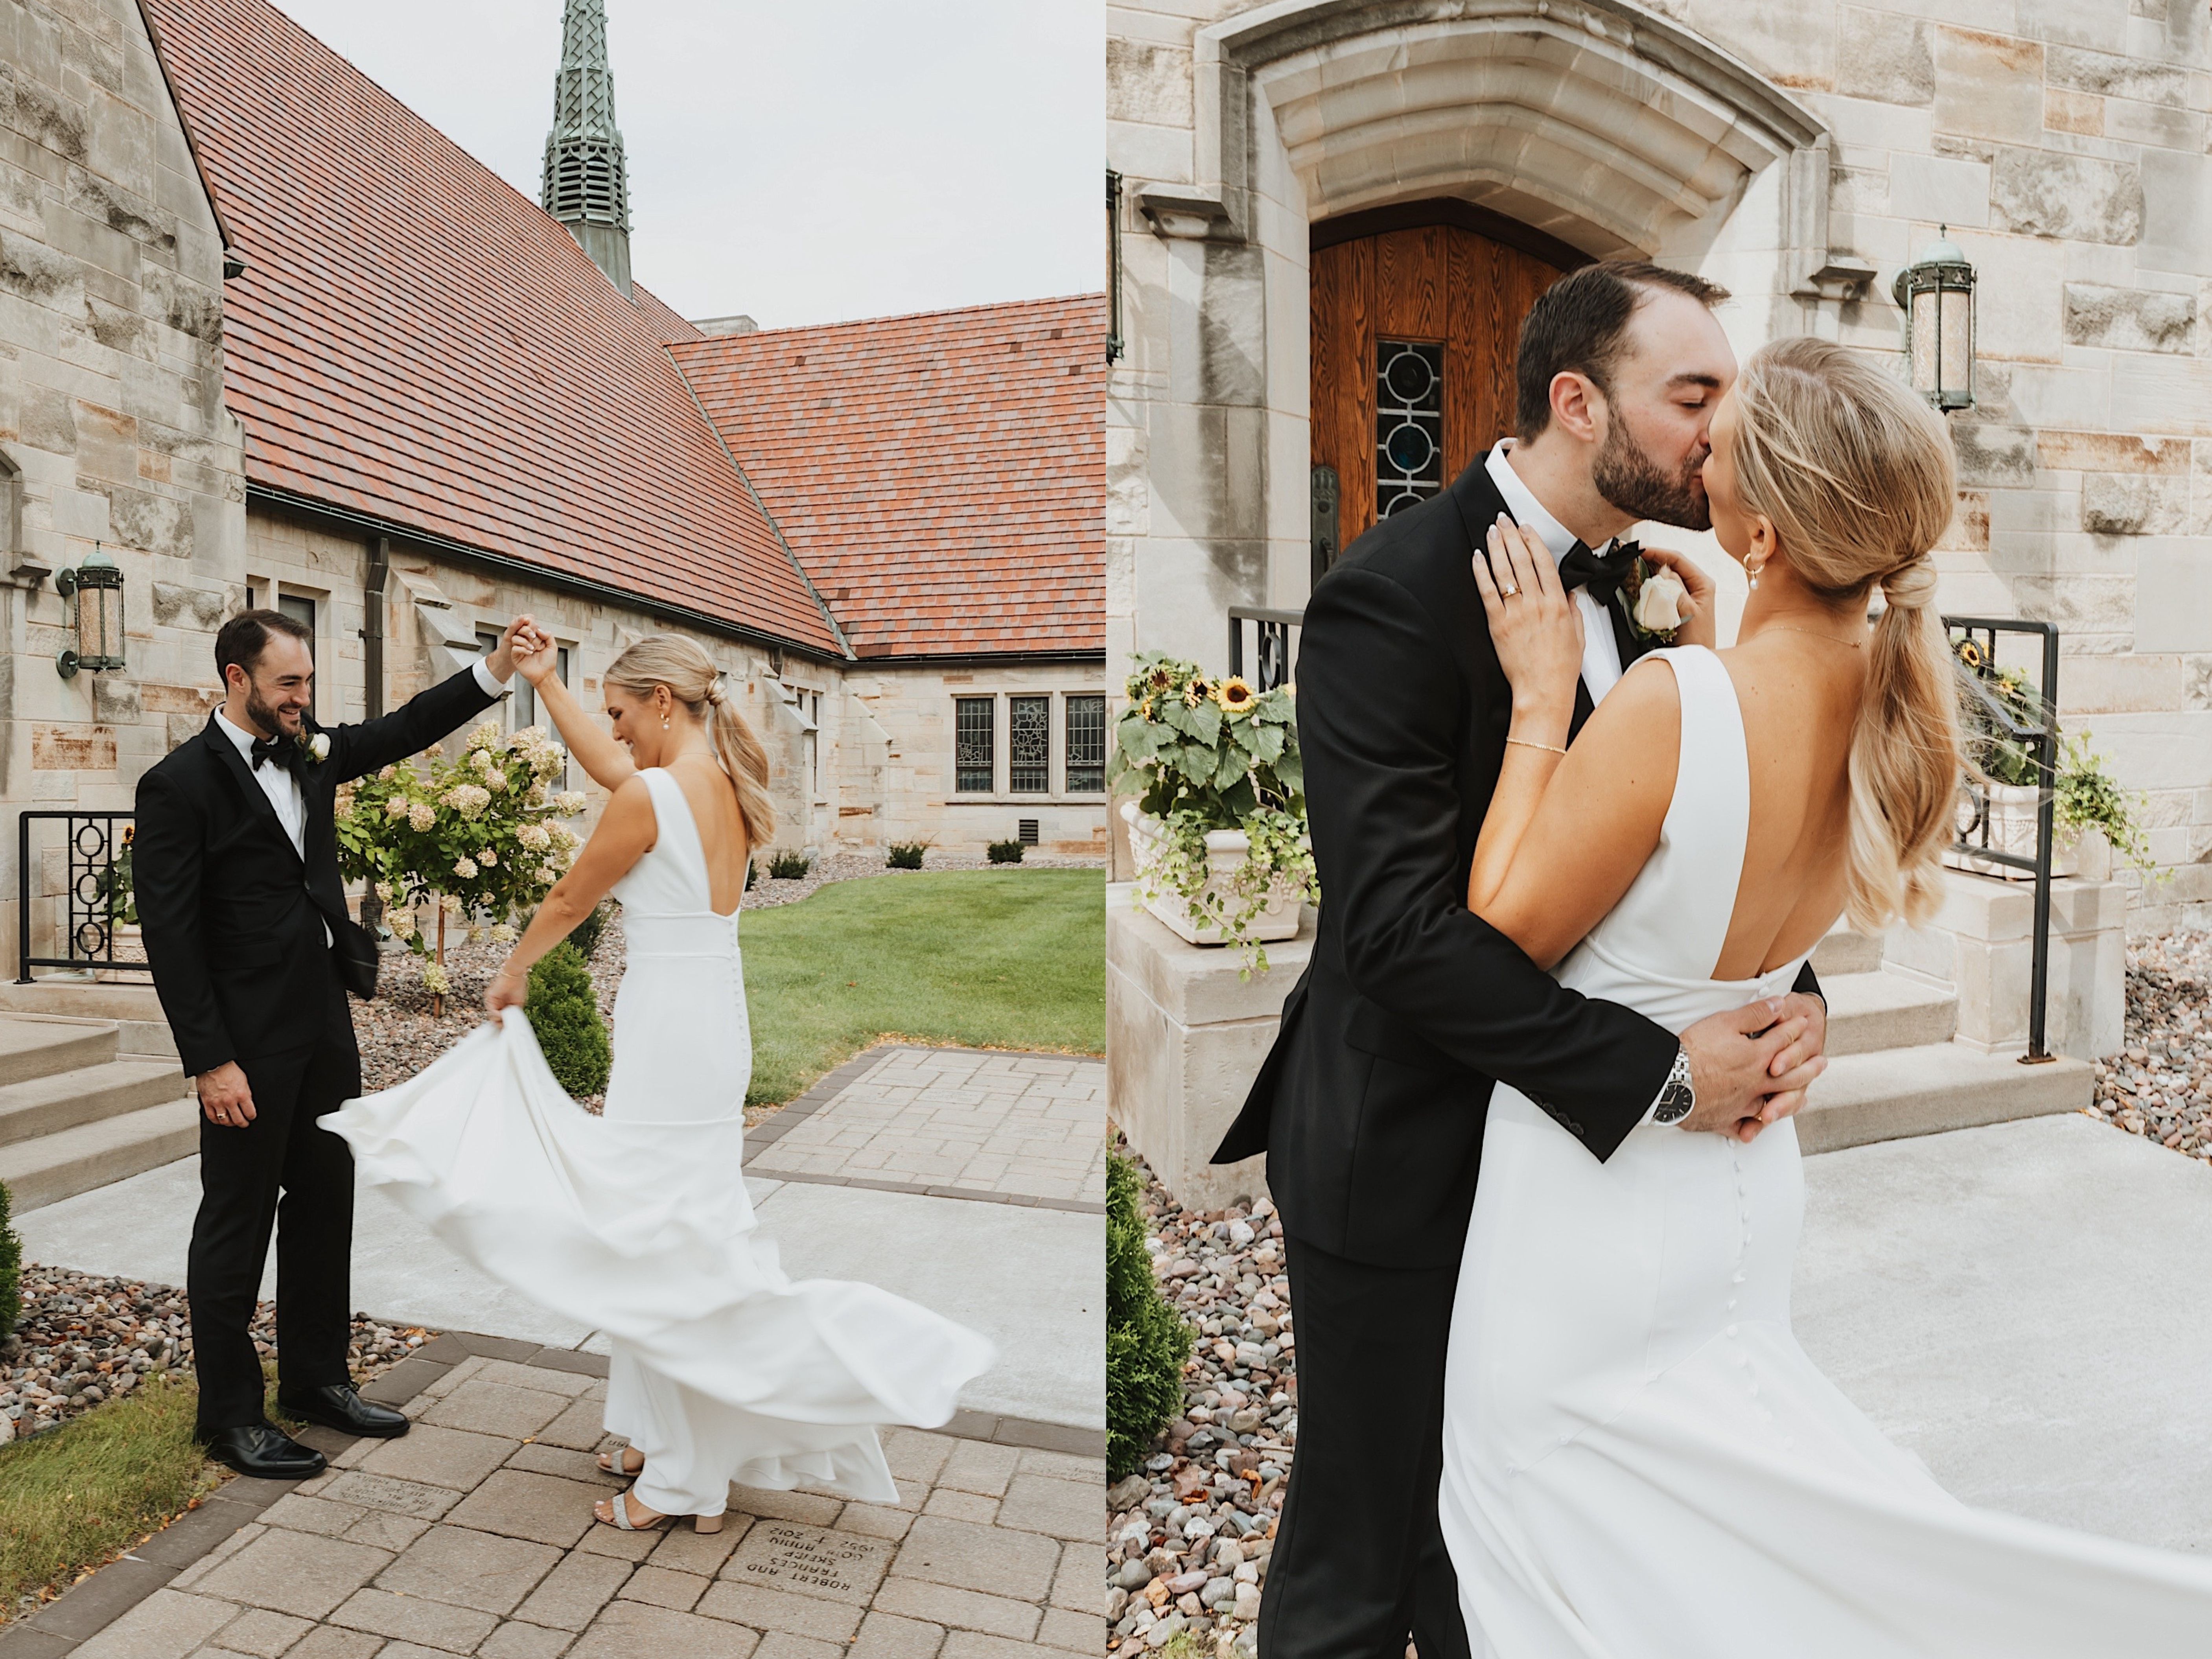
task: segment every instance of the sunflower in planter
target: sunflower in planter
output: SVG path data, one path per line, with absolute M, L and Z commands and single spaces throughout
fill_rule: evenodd
M 1267 968 L 1263 941 L 1294 936 L 1302 903 L 1318 901 L 1308 836 L 1292 688 L 1259 691 L 1240 677 L 1211 679 L 1194 664 L 1155 653 L 1141 653 L 1125 686 L 1129 702 L 1118 720 L 1110 781 L 1117 790 L 1141 792 L 1122 809 L 1137 868 L 1137 894 L 1148 910 L 1188 941 L 1236 945 L 1245 953 L 1245 972 Z

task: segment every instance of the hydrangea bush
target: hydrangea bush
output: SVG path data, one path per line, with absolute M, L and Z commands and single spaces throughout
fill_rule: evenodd
M 424 761 L 404 761 L 338 790 L 336 805 L 339 860 L 346 878 L 368 882 L 386 908 L 386 925 L 415 951 L 433 957 L 423 968 L 424 984 L 438 998 L 448 989 L 442 960 L 447 919 L 489 923 L 495 942 L 512 941 L 517 920 L 532 911 L 574 859 L 581 838 L 562 821 L 584 809 L 584 794 L 552 787 L 565 763 L 565 751 L 541 726 L 532 726 L 507 736 L 494 719 L 472 729 L 458 753 L 448 758 L 441 744 L 432 744 Z M 416 907 L 428 904 L 435 918 L 434 942 L 416 921 Z

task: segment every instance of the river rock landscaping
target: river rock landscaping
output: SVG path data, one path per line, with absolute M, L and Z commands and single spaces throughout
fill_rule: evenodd
M 126 1395 L 157 1367 L 190 1368 L 192 1346 L 185 1296 L 173 1287 L 25 1263 L 21 1273 L 21 1310 L 14 1334 L 0 1343 L 0 1443 L 50 1430 L 106 1400 Z M 368 1382 L 438 1334 L 421 1328 L 380 1323 L 356 1315 L 349 1345 L 349 1364 L 356 1382 Z M 274 1305 L 260 1303 L 252 1329 L 258 1351 L 266 1358 L 275 1353 Z
M 2092 1115 L 2196 1159 L 2212 1164 L 2212 930 L 2185 929 L 2129 943 L 2124 1050 L 2098 1061 Z
M 1187 1212 L 1144 1170 L 1147 1244 L 1162 1293 L 1199 1336 L 1184 1372 L 1183 1408 L 1157 1437 L 1141 1468 L 1108 1490 L 1108 1650 L 1130 1654 L 1166 1647 L 1181 1632 L 1198 1651 L 1228 1659 L 1255 1659 L 1257 1616 L 1296 1437 L 1295 1343 L 1280 1224 L 1269 1201 L 1212 1212 Z

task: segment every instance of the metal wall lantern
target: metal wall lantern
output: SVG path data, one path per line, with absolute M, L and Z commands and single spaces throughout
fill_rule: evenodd
M 1905 344 L 1911 386 L 1942 411 L 1973 406 L 1974 314 L 1976 273 L 1961 249 L 1948 238 L 1948 227 L 1939 227 L 1939 239 L 1923 250 L 1918 260 L 1899 273 L 1893 295 L 1905 314 Z
M 54 578 L 57 592 L 71 599 L 77 644 L 58 653 L 58 669 L 62 677 L 68 679 L 82 671 L 97 673 L 125 668 L 124 573 L 96 543 L 94 550 L 78 568 L 59 571 Z

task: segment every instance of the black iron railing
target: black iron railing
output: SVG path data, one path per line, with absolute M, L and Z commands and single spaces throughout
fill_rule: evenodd
M 1289 683 L 1292 673 L 1291 631 L 1302 623 L 1303 610 L 1232 606 L 1229 608 L 1229 673 L 1244 677 L 1246 624 L 1256 627 L 1256 646 L 1252 678 L 1256 689 L 1264 692 Z
M 2017 869 L 2032 875 L 2034 883 L 2028 1047 L 2022 1063 L 2047 1063 L 2046 1025 L 2055 781 L 2059 757 L 2057 703 L 2058 629 L 2048 623 L 1947 616 L 1942 618 L 1960 667 L 1969 728 L 1969 764 L 1961 781 L 1961 817 L 1953 849 L 1973 862 Z M 2033 763 L 2037 795 L 2033 836 L 2027 846 L 1997 811 L 1987 767 L 1990 749 L 2004 746 Z M 1999 688 L 1998 639 L 2002 635 L 2039 641 L 2039 676 L 2033 685 L 2032 710 Z
M 30 983 L 33 967 L 151 972 L 149 963 L 116 958 L 116 935 L 130 904 L 129 846 L 134 815 L 131 811 L 26 811 L 19 816 L 18 875 L 19 983 Z M 36 895 L 56 906 L 56 933 L 66 956 L 33 955 L 34 904 L 33 823 L 52 821 L 64 824 L 65 876 L 58 895 Z

